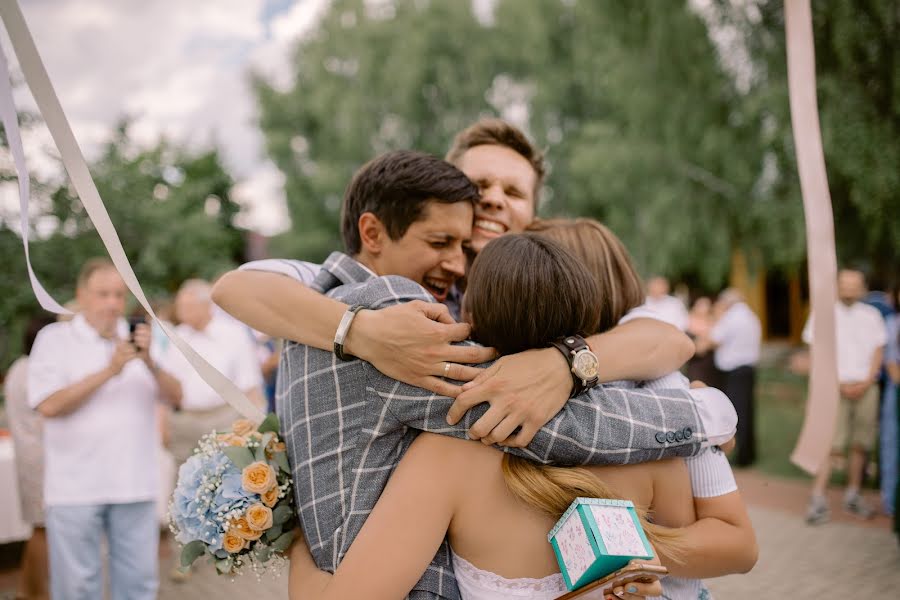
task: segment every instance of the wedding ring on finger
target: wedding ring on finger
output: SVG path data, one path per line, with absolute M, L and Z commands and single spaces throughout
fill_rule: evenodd
M 444 366 L 443 375 L 445 378 L 449 378 L 449 374 L 451 366 L 451 363 L 445 361 Z

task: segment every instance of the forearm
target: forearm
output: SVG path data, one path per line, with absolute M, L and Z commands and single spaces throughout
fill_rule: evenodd
M 709 578 L 750 571 L 757 561 L 758 550 L 754 534 L 751 527 L 741 527 L 712 517 L 700 518 L 694 523 L 681 529 L 684 552 L 677 561 L 661 553 L 660 560 L 669 570 L 672 576 L 688 578 Z
M 90 375 L 78 382 L 51 394 L 36 407 L 37 411 L 47 418 L 52 418 L 66 415 L 72 413 L 85 403 L 96 390 L 115 375 L 109 368 L 105 368 L 100 371 Z
M 641 318 L 618 326 L 607 332 L 590 336 L 587 341 L 599 360 L 601 382 L 624 380 L 641 381 L 655 379 L 680 368 L 694 354 L 694 345 L 688 336 L 669 324 L 651 318 Z
M 149 367 L 159 387 L 161 395 L 167 403 L 176 408 L 181 406 L 182 396 L 182 388 L 178 379 L 156 365 Z
M 258 271 L 230 271 L 215 284 L 212 294 L 213 300 L 228 313 L 257 330 L 272 336 L 291 340 L 324 350 L 331 350 L 336 331 L 347 305 L 317 293 L 299 282 L 283 275 Z
M 326 590 L 333 576 L 332 574 L 321 570 L 316 566 L 304 540 L 296 541 L 291 550 L 288 583 L 289 600 L 320 600 L 326 598 Z

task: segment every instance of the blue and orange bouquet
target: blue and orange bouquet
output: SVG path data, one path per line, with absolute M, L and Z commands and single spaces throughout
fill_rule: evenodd
M 248 569 L 258 576 L 270 569 L 277 570 L 284 566 L 286 552 L 292 540 L 296 520 L 293 504 L 292 482 L 284 443 L 278 439 L 279 424 L 276 415 L 270 414 L 259 426 L 246 419 L 235 421 L 230 432 L 211 432 L 203 437 L 193 455 L 180 467 L 176 486 L 169 508 L 170 527 L 177 541 L 183 544 L 181 559 L 182 568 L 188 569 L 198 557 L 206 555 L 220 574 L 239 574 Z

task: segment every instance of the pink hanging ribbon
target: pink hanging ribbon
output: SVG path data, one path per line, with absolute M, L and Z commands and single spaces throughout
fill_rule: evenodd
M 815 64 L 811 9 L 809 0 L 785 0 L 785 11 L 789 92 L 793 134 L 805 214 L 809 281 L 815 337 L 811 350 L 811 367 L 809 381 L 809 391 L 803 428 L 790 460 L 809 473 L 815 473 L 828 458 L 836 425 L 839 398 L 838 391 L 835 327 L 836 279 L 837 273 L 832 206 L 827 179 L 817 106 Z

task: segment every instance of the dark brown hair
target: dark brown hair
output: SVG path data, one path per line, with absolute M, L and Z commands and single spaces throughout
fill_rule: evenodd
M 358 228 L 359 217 L 366 212 L 374 214 L 384 225 L 391 239 L 396 240 L 404 236 L 410 225 L 419 219 L 427 202 L 432 201 L 449 204 L 459 202 L 476 202 L 480 197 L 477 187 L 458 169 L 448 162 L 424 153 L 408 151 L 394 151 L 382 155 L 367 163 L 357 171 L 345 193 L 341 217 L 343 239 L 347 253 L 354 255 L 361 251 L 361 240 Z
M 507 147 L 519 154 L 528 161 L 536 174 L 535 185 L 533 192 L 534 202 L 538 202 L 539 194 L 546 172 L 543 153 L 534 146 L 520 129 L 501 119 L 491 118 L 478 121 L 457 134 L 445 159 L 457 165 L 463 154 L 471 148 L 483 145 L 497 145 Z
M 605 226 L 592 219 L 581 218 L 573 220 L 564 219 L 535 220 L 527 230 L 558 242 L 582 261 L 592 274 L 602 295 L 602 300 L 598 298 L 600 320 L 597 332 L 602 332 L 614 327 L 628 311 L 644 303 L 645 295 L 641 279 L 626 248 L 619 238 Z
M 479 253 L 472 266 L 464 299 L 464 309 L 471 318 L 474 338 L 482 344 L 496 348 L 503 355 L 546 346 L 555 339 L 572 334 L 588 335 L 597 330 L 599 315 L 597 308 L 599 293 L 597 283 L 582 262 L 558 243 L 533 233 L 508 234 L 492 241 Z

